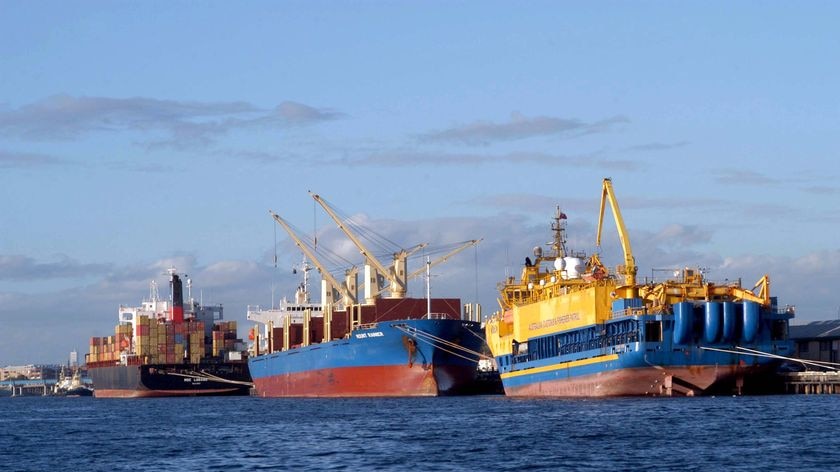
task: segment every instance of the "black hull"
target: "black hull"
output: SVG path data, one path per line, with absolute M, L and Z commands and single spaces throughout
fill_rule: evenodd
M 94 384 L 94 395 L 98 398 L 125 398 L 175 396 L 213 396 L 248 395 L 252 384 L 247 362 L 231 362 L 226 363 L 176 364 L 162 364 L 99 366 L 88 366 L 88 372 Z
M 91 396 L 93 395 L 93 390 L 85 387 L 75 388 L 57 393 L 56 396 L 74 397 Z

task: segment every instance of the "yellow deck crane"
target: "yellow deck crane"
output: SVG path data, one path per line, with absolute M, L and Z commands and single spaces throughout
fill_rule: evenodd
M 603 182 L 596 240 L 596 247 L 600 247 L 605 207 L 607 200 L 609 202 L 614 218 L 624 255 L 624 264 L 618 267 L 617 272 L 624 277 L 624 285 L 618 287 L 616 291 L 619 298 L 638 298 L 638 289 L 636 285 L 636 275 L 638 269 L 635 262 L 626 228 L 612 186 L 611 179 L 605 178 Z M 597 257 L 593 258 L 600 263 Z

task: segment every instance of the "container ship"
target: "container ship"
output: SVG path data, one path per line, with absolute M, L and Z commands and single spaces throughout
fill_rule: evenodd
M 94 396 L 99 398 L 220 395 L 249 395 L 252 385 L 247 363 L 247 352 L 241 339 L 237 339 L 236 321 L 223 321 L 223 307 L 219 305 L 201 305 L 190 297 L 186 308 L 183 299 L 183 282 L 174 269 L 169 269 L 172 300 L 161 300 L 156 283 L 152 280 L 149 298 L 138 307 L 119 306 L 119 321 L 113 336 L 91 338 L 89 352 L 86 356 L 87 369 L 94 386 Z M 187 286 L 191 289 L 191 281 L 187 278 Z
M 591 256 L 566 250 L 565 228 L 566 216 L 558 207 L 551 226 L 553 238 L 546 255 L 539 246 L 534 249 L 534 260 L 526 257 L 519 281 L 511 276 L 500 285 L 500 311 L 492 316 L 485 325 L 488 342 L 498 365 L 505 393 L 511 396 L 566 396 L 573 397 L 774 393 L 781 385 L 777 370 L 785 358 L 793 353 L 793 342 L 788 338 L 789 322 L 794 315 L 794 307 L 779 308 L 776 298 L 769 295 L 769 278 L 765 274 L 752 289 L 743 288 L 740 281 L 710 282 L 701 269 L 683 268 L 672 272 L 673 277 L 657 282 L 654 277 L 637 283 L 637 267 L 610 179 L 603 180 L 596 246 L 600 246 L 605 206 L 608 201 L 614 217 L 625 260 L 613 270 L 603 265 L 597 252 Z
M 322 304 L 311 303 L 309 295 L 306 258 L 303 266 L 304 282 L 298 289 L 294 302 L 283 301 L 278 308 L 269 310 L 249 309 L 248 318 L 259 323 L 255 330 L 255 354 L 248 359 L 257 397 L 319 397 L 430 396 L 476 393 L 479 359 L 486 357 L 481 351 L 486 344 L 480 322 L 461 319 L 461 301 L 456 298 L 430 298 L 428 287 L 426 299 L 405 297 L 405 284 L 413 275 L 405 272 L 406 250 L 395 255 L 394 267 L 387 268 L 373 258 L 362 243 L 346 227 L 325 202 L 314 195 L 367 258 L 365 269 L 365 302 L 356 303 L 355 270 L 350 270 L 345 283 L 340 283 L 330 274 L 308 246 L 282 218 L 271 212 L 274 218 L 289 234 L 307 258 L 317 266 L 322 276 Z M 378 282 L 384 276 L 390 283 L 391 298 L 378 297 L 376 292 L 382 290 Z M 479 241 L 469 241 L 435 262 L 442 261 Z M 337 295 L 343 296 L 343 301 L 334 304 Z M 434 264 L 427 260 L 427 271 Z

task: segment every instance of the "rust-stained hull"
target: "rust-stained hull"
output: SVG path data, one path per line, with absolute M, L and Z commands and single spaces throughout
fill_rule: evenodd
M 779 386 L 772 366 L 704 365 L 693 366 L 669 367 L 650 366 L 603 371 L 574 377 L 561 377 L 516 385 L 505 385 L 505 395 L 524 397 L 602 397 L 627 396 L 687 396 L 717 394 L 772 393 Z
M 473 388 L 477 373 L 477 355 L 469 353 L 480 350 L 483 340 L 479 323 L 453 319 L 417 319 L 380 322 L 354 331 L 345 339 L 301 347 L 250 358 L 249 363 L 254 382 L 256 395 L 263 397 L 400 397 L 450 395 L 469 392 Z

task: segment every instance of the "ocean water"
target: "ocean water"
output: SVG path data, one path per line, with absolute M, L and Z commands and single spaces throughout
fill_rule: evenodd
M 286 399 L 234 398 L 107 399 L 39 397 L 0 398 L 0 467 L 5 471 L 30 470 L 36 471 L 239 470 L 472 470 L 501 471 L 540 470 L 677 470 L 840 470 L 840 452 L 837 426 L 840 422 L 840 396 L 799 396 L 518 400 L 501 396 L 403 399 Z

